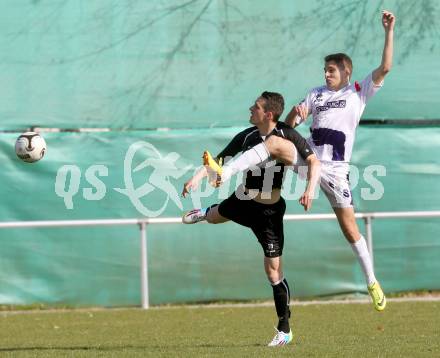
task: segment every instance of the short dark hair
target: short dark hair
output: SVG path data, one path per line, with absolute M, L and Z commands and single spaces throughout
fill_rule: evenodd
M 284 109 L 284 99 L 282 95 L 278 93 L 274 92 L 264 91 L 261 95 L 261 97 L 265 99 L 264 109 L 266 112 L 269 111 L 273 113 L 274 119 L 277 122 L 282 113 Z
M 331 54 L 325 57 L 324 59 L 326 63 L 332 61 L 333 61 L 339 66 L 348 69 L 351 76 L 353 67 L 351 58 L 347 55 L 343 53 L 337 53 L 335 54 Z

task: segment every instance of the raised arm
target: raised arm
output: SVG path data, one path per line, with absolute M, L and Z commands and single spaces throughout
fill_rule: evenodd
M 198 169 L 198 170 L 193 177 L 186 182 L 184 184 L 183 189 L 181 194 L 184 198 L 188 195 L 190 191 L 193 191 L 197 189 L 201 180 L 208 175 L 206 168 L 203 166 Z
M 395 20 L 395 16 L 391 12 L 384 10 L 382 14 L 382 24 L 384 28 L 385 34 L 385 40 L 381 65 L 373 71 L 372 78 L 375 85 L 380 85 L 384 79 L 385 75 L 390 71 L 392 66 L 393 48 L 393 35 Z

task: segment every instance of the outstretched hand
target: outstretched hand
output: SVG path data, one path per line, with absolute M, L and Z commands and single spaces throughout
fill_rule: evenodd
M 205 167 L 203 165 L 198 171 L 191 179 L 186 182 L 185 183 L 183 187 L 182 194 L 181 194 L 184 198 L 188 195 L 190 191 L 196 191 L 199 186 L 200 182 L 207 174 Z
M 304 208 L 305 211 L 307 211 L 311 208 L 313 199 L 314 197 L 313 193 L 306 192 L 300 197 L 299 202 Z
M 394 14 L 386 10 L 383 10 L 382 13 L 382 24 L 385 30 L 388 31 L 393 29 L 394 27 L 395 22 L 395 18 Z
M 190 191 L 192 191 L 196 190 L 198 186 L 198 182 L 192 179 L 191 179 L 185 183 L 183 187 L 182 193 L 182 197 L 186 198 Z

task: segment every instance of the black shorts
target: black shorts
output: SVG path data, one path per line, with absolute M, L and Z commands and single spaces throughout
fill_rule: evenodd
M 252 200 L 240 200 L 234 192 L 231 196 L 219 204 L 218 210 L 220 215 L 241 225 L 252 229 L 262 247 L 266 257 L 278 257 L 282 255 L 284 243 L 283 218 L 286 208 L 285 200 L 281 197 L 277 203 L 273 204 L 262 204 Z

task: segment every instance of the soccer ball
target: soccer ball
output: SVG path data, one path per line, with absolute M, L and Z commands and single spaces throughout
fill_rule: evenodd
M 18 157 L 25 162 L 32 163 L 42 159 L 45 153 L 46 149 L 46 143 L 44 139 L 38 133 L 34 132 L 25 132 L 18 137 L 15 144 L 15 151 Z

